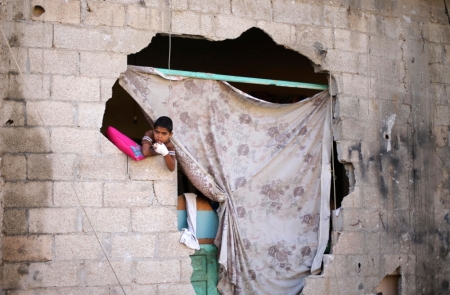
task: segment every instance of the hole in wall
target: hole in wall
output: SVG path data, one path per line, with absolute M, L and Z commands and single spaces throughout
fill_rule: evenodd
M 105 112 L 103 118 L 102 126 L 100 130 L 102 134 L 106 136 L 106 130 L 108 126 L 112 126 L 136 142 L 140 144 L 143 136 L 147 130 L 151 129 L 151 125 L 147 120 L 141 109 L 132 97 L 116 82 L 113 87 L 112 96 L 106 103 Z
M 34 7 L 33 5 L 32 11 L 32 15 L 35 17 L 40 17 L 44 12 L 45 14 L 45 10 L 42 6 L 38 5 L 35 5 Z
M 389 139 L 389 135 L 387 134 L 384 135 L 385 139 L 389 140 L 387 139 Z
M 211 41 L 200 38 L 190 38 L 172 35 L 171 42 L 171 68 L 179 70 L 268 79 L 311 83 L 318 84 L 328 84 L 328 74 L 315 72 L 310 60 L 297 52 L 276 44 L 265 32 L 256 28 L 251 28 L 236 39 L 220 41 Z M 263 85 L 243 83 L 229 83 L 235 87 L 255 97 L 274 103 L 289 103 L 296 102 L 320 92 L 320 90 L 303 89 L 287 87 L 278 87 L 271 85 Z M 169 46 L 169 36 L 158 33 L 152 40 L 148 47 L 137 53 L 128 56 L 128 64 L 132 65 L 162 68 L 168 68 Z
M 338 156 L 336 143 L 334 140 L 333 143 L 334 171 L 335 180 L 333 184 L 333 178 L 332 180 L 330 194 L 330 198 L 331 210 L 334 210 L 341 207 L 342 202 L 345 196 L 352 192 L 354 188 L 354 182 L 350 181 L 350 179 L 354 179 L 353 170 L 353 165 L 350 163 L 343 163 L 338 160 Z M 336 191 L 336 208 L 334 204 L 334 191 Z
M 397 295 L 401 294 L 401 282 L 400 267 L 398 267 L 393 273 L 386 276 L 382 279 L 380 283 L 376 288 L 377 295 Z

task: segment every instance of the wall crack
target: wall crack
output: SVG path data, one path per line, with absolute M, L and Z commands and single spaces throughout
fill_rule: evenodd
M 445 12 L 448 18 L 449 24 L 450 26 L 450 17 L 447 5 L 446 0 L 444 0 L 444 2 Z

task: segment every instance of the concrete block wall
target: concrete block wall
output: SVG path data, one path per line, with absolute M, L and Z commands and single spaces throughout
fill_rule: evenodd
M 126 56 L 147 46 L 157 32 L 200 36 L 212 40 L 235 38 L 251 27 L 261 28 L 277 42 L 308 57 L 319 70 L 330 71 L 332 93 L 336 99 L 333 127 L 340 161 L 354 168 L 355 188 L 344 200 L 338 220 L 332 254 L 324 258 L 324 274 L 307 278 L 304 294 L 374 294 L 382 278 L 400 268 L 402 294 L 444 294 L 449 291 L 449 215 L 450 135 L 449 64 L 450 28 L 443 1 L 354 1 L 340 0 L 331 2 L 274 0 L 270 1 L 217 0 L 211 1 L 185 0 L 113 0 L 2 0 L 2 24 L 24 76 L 24 85 L 3 41 L 1 49 L 0 73 L 2 86 L 0 105 L 3 208 L 3 247 L 2 286 L 10 294 L 49 294 L 71 293 L 122 294 L 83 210 L 71 190 L 72 181 L 90 220 L 127 294 L 172 294 L 191 293 L 189 251 L 179 245 L 175 222 L 176 182 L 158 158 L 133 163 L 114 148 L 99 132 L 105 103 L 111 96 L 111 88 L 121 72 L 126 69 Z M 49 128 L 50 138 L 36 111 L 35 106 Z M 37 4 L 46 10 L 42 15 L 33 9 Z M 56 150 L 67 168 L 62 170 Z

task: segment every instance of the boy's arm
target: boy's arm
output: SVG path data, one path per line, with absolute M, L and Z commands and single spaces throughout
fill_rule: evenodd
M 176 157 L 170 153 L 170 149 L 169 151 L 169 154 L 165 156 L 164 155 L 164 159 L 166 163 L 167 168 L 172 172 L 175 170 Z
M 152 138 L 152 131 L 147 131 L 144 136 L 141 143 L 142 149 L 142 154 L 146 157 L 151 157 L 159 155 L 159 154 L 154 151 L 153 146 L 154 142 Z

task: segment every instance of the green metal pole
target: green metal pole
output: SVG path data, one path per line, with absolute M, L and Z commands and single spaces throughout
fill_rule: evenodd
M 314 84 L 308 83 L 296 82 L 277 80 L 255 78 L 225 75 L 215 74 L 196 72 L 185 71 L 169 69 L 155 68 L 158 71 L 166 75 L 188 77 L 201 79 L 214 80 L 233 82 L 255 84 L 267 85 L 271 85 L 285 87 L 301 88 L 308 89 L 322 90 L 329 89 L 327 85 Z

